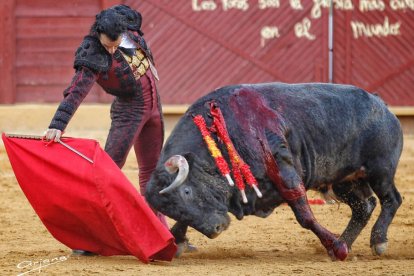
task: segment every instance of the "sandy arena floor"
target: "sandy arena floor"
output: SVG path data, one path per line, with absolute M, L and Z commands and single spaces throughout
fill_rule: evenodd
M 370 230 L 380 211 L 377 207 L 368 225 L 354 244 L 353 251 L 345 262 L 332 262 L 316 237 L 309 231 L 302 229 L 297 223 L 291 210 L 285 206 L 278 208 L 267 220 L 248 216 L 242 221 L 237 221 L 234 217 L 228 230 L 212 241 L 191 229 L 189 233 L 190 240 L 200 249 L 196 253 L 188 254 L 171 262 L 154 262 L 147 265 L 130 256 L 100 257 L 73 257 L 69 249 L 54 239 L 47 231 L 29 204 L 16 181 L 2 143 L 0 141 L 0 275 L 28 275 L 39 273 L 46 275 L 331 275 L 414 275 L 414 136 L 407 136 L 396 178 L 397 187 L 403 197 L 403 202 L 389 230 L 389 246 L 386 255 L 382 257 L 372 257 L 369 245 Z M 41 134 L 48 124 L 54 110 L 55 106 L 0 107 L 0 131 L 11 133 Z M 95 138 L 103 145 L 108 123 L 107 114 L 100 114 L 107 111 L 107 107 L 86 106 L 81 108 L 71 123 L 67 131 L 68 136 Z M 340 233 L 345 227 L 350 217 L 349 207 L 343 205 L 313 205 L 312 208 L 319 222 L 333 232 Z M 137 183 L 137 171 L 134 158 L 131 154 L 123 170 L 133 183 Z M 47 264 L 48 262 L 53 264 L 39 268 L 39 263 Z

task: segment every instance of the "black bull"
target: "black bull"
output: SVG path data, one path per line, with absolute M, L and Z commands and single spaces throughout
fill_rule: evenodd
M 323 84 L 294 84 L 271 83 L 267 84 L 229 86 L 217 90 L 203 97 L 192 105 L 178 123 L 167 140 L 156 168 L 147 186 L 146 199 L 156 209 L 177 221 L 172 231 L 178 243 L 184 241 L 188 225 L 211 238 L 218 236 L 230 224 L 229 211 L 240 221 L 244 215 L 268 216 L 282 202 L 288 203 L 301 226 L 314 232 L 333 259 L 345 259 L 352 244 L 366 225 L 376 205 L 376 195 L 381 203 L 381 212 L 371 232 L 370 244 L 374 254 L 381 255 L 387 247 L 387 230 L 402 201 L 394 183 L 394 177 L 403 146 L 402 132 L 398 119 L 389 111 L 381 99 L 354 86 Z M 210 107 L 212 103 L 221 109 L 229 135 L 237 151 L 249 166 L 258 183 L 263 196 L 259 198 L 252 188 L 246 187 L 248 203 L 242 203 L 240 191 L 234 186 L 230 186 L 218 170 L 213 158 L 193 120 L 194 115 L 202 115 L 209 127 L 211 123 Z M 353 214 L 343 234 L 339 238 L 321 226 L 315 219 L 308 204 L 305 189 L 317 190 L 349 205 Z M 218 139 L 214 138 L 224 157 L 228 159 L 225 146 Z

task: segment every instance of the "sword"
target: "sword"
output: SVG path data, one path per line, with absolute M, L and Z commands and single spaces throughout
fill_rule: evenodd
M 92 160 L 77 150 L 60 140 L 59 139 L 58 143 L 80 156 L 89 162 L 93 164 L 94 163 L 93 160 Z M 30 139 L 39 140 L 43 140 L 43 136 L 29 135 L 11 134 L 6 134 L 6 137 L 15 138 Z
M 93 164 L 94 163 L 93 160 L 92 160 L 72 147 L 68 145 L 60 140 L 58 140 L 59 143 L 68 149 L 72 151 L 80 156 L 86 160 Z

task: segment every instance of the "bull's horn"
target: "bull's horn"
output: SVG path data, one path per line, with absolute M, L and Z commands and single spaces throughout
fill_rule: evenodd
M 165 169 L 171 174 L 172 174 L 178 171 L 177 177 L 175 179 L 170 185 L 159 192 L 161 194 L 167 193 L 183 184 L 187 177 L 189 172 L 189 166 L 187 161 L 184 156 L 178 155 L 174 155 L 167 160 L 164 165 L 165 165 Z

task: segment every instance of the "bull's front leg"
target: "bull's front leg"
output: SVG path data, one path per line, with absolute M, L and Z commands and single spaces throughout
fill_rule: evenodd
M 267 174 L 271 181 L 273 182 L 281 196 L 286 201 L 293 211 L 297 220 L 301 226 L 312 231 L 320 240 L 323 245 L 326 249 L 333 260 L 338 259 L 344 261 L 348 254 L 348 248 L 345 242 L 341 240 L 335 235 L 326 229 L 317 222 L 309 205 L 304 185 L 301 179 L 294 169 L 290 153 L 280 153 L 279 167 L 268 146 L 262 141 L 260 141 L 264 151 L 264 157 Z
M 311 210 L 307 200 L 306 193 L 299 193 L 294 189 L 292 190 L 287 190 L 288 195 L 282 193 L 282 197 L 286 197 L 287 202 L 293 211 L 297 220 L 301 226 L 312 231 L 319 238 L 321 242 L 328 252 L 329 256 L 334 260 L 338 259 L 342 261 L 345 260 L 348 254 L 348 248 L 346 243 L 338 238 L 337 236 L 326 229 L 317 222 Z M 289 198 L 291 192 L 298 195 L 301 194 L 298 198 Z M 298 184 L 303 187 L 303 184 Z
M 193 252 L 197 250 L 195 246 L 190 243 L 186 235 L 188 227 L 188 225 L 180 222 L 177 222 L 170 230 L 170 231 L 174 237 L 178 248 L 177 247 L 176 257 L 180 257 L 184 252 Z

